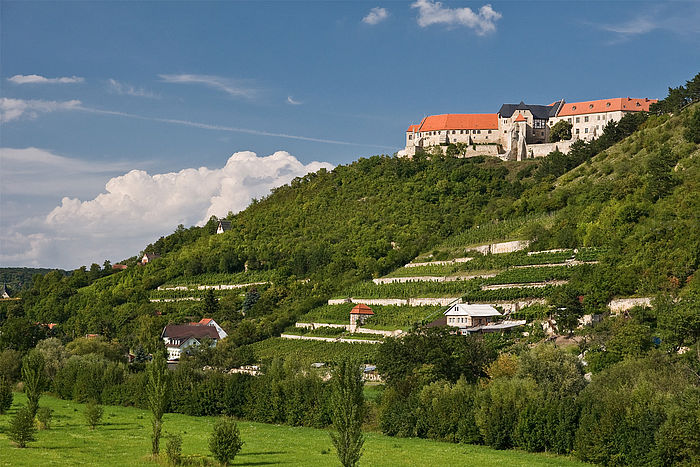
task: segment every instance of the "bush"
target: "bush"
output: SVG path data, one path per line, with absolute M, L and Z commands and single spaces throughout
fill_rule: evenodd
M 169 434 L 166 445 L 166 454 L 169 462 L 173 465 L 179 465 L 181 461 L 182 447 L 182 436 L 178 434 Z
M 6 432 L 9 439 L 17 444 L 18 447 L 22 448 L 26 447 L 27 443 L 35 440 L 36 429 L 34 425 L 34 416 L 29 408 L 23 405 L 15 414 L 12 418 Z
M 84 413 L 86 421 L 91 430 L 94 430 L 101 420 L 103 415 L 103 409 L 96 401 L 92 400 L 86 404 Z
M 243 444 L 240 435 L 239 429 L 236 423 L 232 418 L 226 417 L 222 417 L 216 423 L 209 441 L 209 446 L 210 450 L 216 459 L 222 464 L 227 465 L 232 461 L 240 450 Z
M 13 399 L 13 394 L 11 384 L 8 380 L 3 378 L 4 379 L 0 379 L 0 414 L 4 414 L 11 407 Z
M 53 409 L 46 407 L 40 407 L 37 412 L 36 418 L 39 422 L 39 429 L 50 429 L 50 427 L 53 415 Z
M 493 381 L 481 392 L 477 395 L 476 400 L 475 418 L 481 434 L 486 444 L 497 449 L 505 449 L 514 446 L 515 442 L 514 438 L 521 411 L 525 409 L 528 400 L 537 397 L 536 385 L 532 380 L 516 378 L 512 379 L 498 379 Z

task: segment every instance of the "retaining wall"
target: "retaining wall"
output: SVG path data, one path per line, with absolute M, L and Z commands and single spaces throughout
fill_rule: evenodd
M 626 311 L 634 307 L 639 306 L 647 308 L 651 308 L 651 297 L 639 297 L 637 298 L 627 298 L 615 299 L 609 302 L 608 306 L 612 314 L 615 314 Z

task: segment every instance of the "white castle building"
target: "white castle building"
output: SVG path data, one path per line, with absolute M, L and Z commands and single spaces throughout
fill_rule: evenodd
M 421 150 L 439 147 L 444 151 L 451 144 L 463 143 L 461 147 L 464 157 L 480 155 L 493 155 L 508 160 L 522 160 L 528 158 L 544 156 L 556 149 L 566 154 L 575 140 L 590 140 L 599 136 L 610 121 L 618 121 L 628 112 L 649 111 L 650 105 L 658 100 L 649 98 L 637 99 L 628 97 L 571 103 L 566 103 L 563 99 L 548 105 L 512 104 L 503 104 L 497 114 L 448 114 L 427 116 L 418 124 L 410 125 L 406 132 L 406 148 L 399 152 L 399 156 L 411 157 Z M 572 140 L 548 143 L 552 126 L 563 119 L 572 124 Z

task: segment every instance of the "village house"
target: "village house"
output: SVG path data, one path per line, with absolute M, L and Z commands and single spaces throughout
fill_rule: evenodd
M 11 298 L 6 288 L 6 284 L 3 284 L 0 294 L 0 298 L 4 299 L 8 299 Z
M 216 234 L 221 234 L 231 229 L 231 222 L 226 220 L 220 220 L 217 227 Z
M 406 146 L 398 156 L 412 157 L 419 151 L 441 147 L 444 153 L 450 144 L 464 143 L 470 146 L 461 152 L 464 157 L 472 157 L 478 155 L 490 155 L 500 157 L 505 160 L 522 160 L 528 158 L 545 156 L 555 149 L 567 154 L 572 143 L 577 140 L 590 140 L 601 135 L 605 125 L 611 121 L 618 121 L 626 114 L 632 112 L 649 111 L 650 106 L 656 99 L 636 99 L 627 97 L 582 102 L 566 103 L 563 98 L 548 105 L 516 104 L 503 104 L 497 114 L 447 114 L 426 116 L 419 124 L 411 124 L 406 131 Z M 573 125 L 571 140 L 557 143 L 549 143 L 551 128 L 562 119 Z
M 504 332 L 526 324 L 526 320 L 504 320 L 494 321 L 494 318 L 502 316 L 500 312 L 492 306 L 487 304 L 455 304 L 444 313 L 445 325 L 457 328 L 457 332 L 461 334 L 482 333 Z
M 140 262 L 140 264 L 144 265 L 154 260 L 155 259 L 160 257 L 160 255 L 153 253 L 145 253 Z
M 215 347 L 217 342 L 228 335 L 213 319 L 205 318 L 196 323 L 192 323 L 181 325 L 167 325 L 163 330 L 161 336 L 166 346 L 169 361 L 179 360 L 183 351 L 192 346 L 199 347 L 205 339 L 209 339 L 211 347 Z
M 367 318 L 374 315 L 374 313 L 370 307 L 364 304 L 357 304 L 350 312 L 350 332 L 354 332 L 356 328 L 362 325 Z

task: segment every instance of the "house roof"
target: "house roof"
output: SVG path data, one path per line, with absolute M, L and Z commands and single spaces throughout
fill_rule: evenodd
M 503 104 L 499 110 L 498 115 L 503 118 L 510 118 L 518 110 L 526 110 L 531 112 L 535 119 L 547 119 L 556 116 L 563 103 L 563 99 L 562 101 L 557 101 L 550 105 L 534 105 L 526 104 L 522 101 L 518 104 Z
M 370 307 L 364 304 L 359 304 L 352 308 L 352 309 L 350 313 L 351 314 L 374 315 L 374 313 Z
M 567 116 L 617 111 L 649 111 L 650 105 L 659 101 L 656 99 L 639 99 L 626 97 L 628 98 L 614 98 L 580 102 L 568 103 L 564 104 L 558 116 Z
M 427 131 L 466 129 L 498 129 L 498 118 L 497 114 L 444 114 L 440 115 L 434 115 L 424 118 L 416 131 L 422 132 Z
M 204 318 L 199 321 L 200 326 L 201 325 L 206 325 L 210 324 L 213 320 L 214 319 L 208 318 Z
M 223 228 L 221 229 L 225 231 L 226 231 L 230 230 L 231 226 L 231 221 L 225 220 L 220 220 L 219 223 L 219 227 Z
M 156 258 L 159 258 L 160 256 L 159 254 L 151 253 L 145 253 L 144 256 L 145 257 L 150 261 Z
M 526 121 L 526 118 L 521 114 L 519 114 L 517 118 L 516 117 L 515 122 L 521 122 Z
M 427 324 L 425 327 L 429 328 L 447 326 L 447 318 L 443 316 Z
M 445 316 L 476 316 L 480 317 L 501 316 L 501 313 L 492 306 L 487 304 L 455 304 L 444 313 Z
M 420 126 L 420 124 L 413 124 L 408 126 L 407 132 L 416 132 Z
M 179 339 L 184 339 L 192 337 L 199 339 L 207 337 L 214 339 L 219 339 L 218 333 L 215 327 L 211 326 L 203 326 L 198 324 L 194 325 L 186 324 L 188 325 L 168 325 L 163 329 L 162 337 L 165 337 Z

